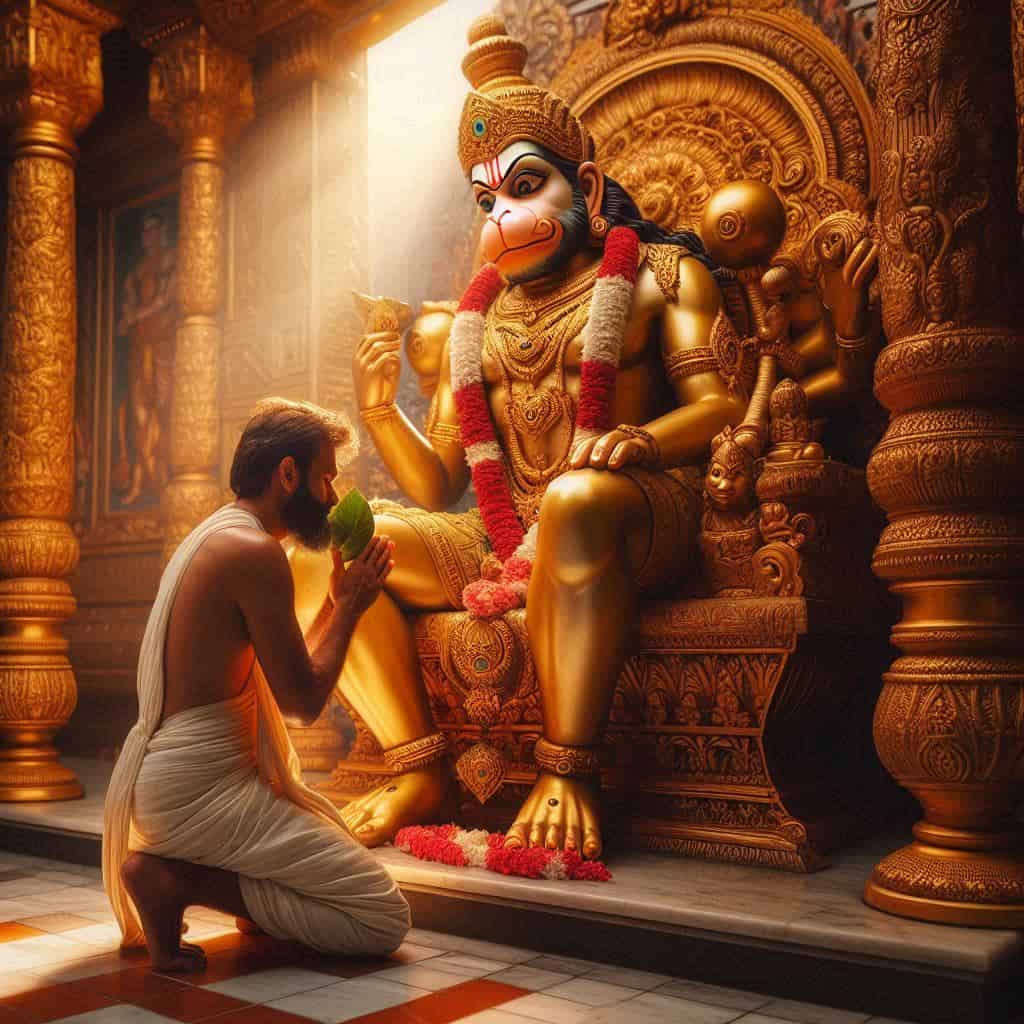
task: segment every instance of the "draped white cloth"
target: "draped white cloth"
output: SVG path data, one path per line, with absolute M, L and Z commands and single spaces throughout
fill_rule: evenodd
M 142 642 L 138 673 L 139 719 L 128 735 L 112 776 L 104 807 L 103 872 L 105 888 L 121 928 L 125 947 L 145 942 L 136 910 L 123 884 L 120 869 L 130 849 L 237 872 L 244 902 L 252 920 L 273 937 L 297 940 L 324 952 L 356 955 L 390 952 L 400 944 L 410 926 L 409 907 L 386 870 L 349 832 L 333 803 L 303 784 L 298 761 L 279 710 L 258 662 L 242 693 L 229 700 L 184 710 L 160 723 L 164 696 L 164 648 L 169 618 L 179 584 L 196 551 L 213 532 L 232 527 L 262 528 L 255 516 L 229 504 L 205 520 L 182 542 L 165 570 Z

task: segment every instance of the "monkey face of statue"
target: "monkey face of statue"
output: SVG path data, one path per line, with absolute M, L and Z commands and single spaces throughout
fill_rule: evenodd
M 718 510 L 723 512 L 744 511 L 753 504 L 753 480 L 749 468 L 738 460 L 719 461 L 713 457 L 705 481 L 705 490 L 712 505 Z
M 481 238 L 481 250 L 485 260 L 494 263 L 506 279 L 512 282 L 528 281 L 559 269 L 588 242 L 590 217 L 599 212 L 603 189 L 603 178 L 592 163 L 579 165 L 577 181 L 571 182 L 540 145 L 521 140 L 510 145 L 495 158 L 472 168 L 471 181 L 476 201 L 486 215 Z

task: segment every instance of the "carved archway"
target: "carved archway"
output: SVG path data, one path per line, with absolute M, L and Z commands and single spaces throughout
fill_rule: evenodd
M 706 200 L 719 185 L 740 178 L 757 178 L 774 186 L 786 204 L 789 226 L 782 252 L 795 257 L 821 218 L 843 208 L 861 209 L 873 192 L 877 163 L 877 149 L 871 102 L 849 62 L 810 20 L 792 9 L 719 12 L 709 14 L 644 32 L 633 32 L 622 42 L 591 39 L 579 44 L 551 87 L 572 104 L 594 134 L 600 166 L 629 190 L 646 216 L 667 228 L 697 228 Z M 606 37 L 613 23 L 614 8 L 606 22 Z

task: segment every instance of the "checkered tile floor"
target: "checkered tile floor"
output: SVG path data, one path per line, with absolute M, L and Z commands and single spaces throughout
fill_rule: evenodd
M 0 852 L 0 1024 L 161 1024 L 209 1022 L 220 1024 L 336 1024 L 347 1020 L 361 1024 L 578 1024 L 786 1024 L 899 1024 L 882 1018 L 673 979 L 659 975 L 583 961 L 539 955 L 528 950 L 414 930 L 403 947 L 387 959 L 358 961 L 330 958 L 264 937 L 239 935 L 231 918 L 201 908 L 190 912 L 188 939 L 203 945 L 209 958 L 206 972 L 185 978 L 153 974 L 144 957 L 123 957 L 118 951 L 118 932 L 102 889 L 99 870 Z

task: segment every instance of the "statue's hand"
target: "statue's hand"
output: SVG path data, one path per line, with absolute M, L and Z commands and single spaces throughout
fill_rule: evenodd
M 822 303 L 831 313 L 836 333 L 842 337 L 851 339 L 863 336 L 868 324 L 869 288 L 878 268 L 878 245 L 869 238 L 863 238 L 857 244 L 841 266 L 823 267 L 820 279 L 820 292 Z
M 594 438 L 589 438 L 578 443 L 570 455 L 570 465 L 572 469 L 605 469 L 614 471 L 633 465 L 649 464 L 656 456 L 650 444 L 643 439 L 631 435 L 622 430 L 616 429 Z
M 354 354 L 352 368 L 357 403 L 361 410 L 394 403 L 397 395 L 401 366 L 400 346 L 401 342 L 399 333 L 386 331 L 368 334 L 361 341 Z

